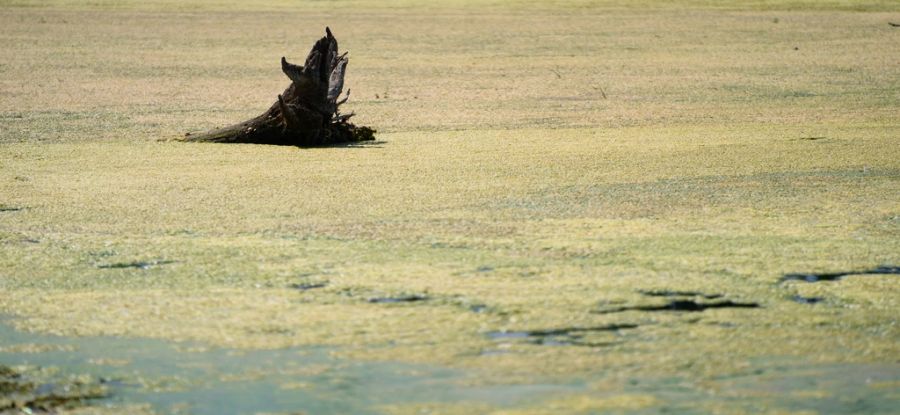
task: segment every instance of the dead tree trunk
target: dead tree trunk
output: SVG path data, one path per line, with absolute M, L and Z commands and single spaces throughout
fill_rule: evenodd
M 200 134 L 187 134 L 182 141 L 201 142 L 273 144 L 309 147 L 356 141 L 373 140 L 375 131 L 371 128 L 356 126 L 348 121 L 354 114 L 340 114 L 339 107 L 349 98 L 349 88 L 344 99 L 338 99 L 343 89 L 345 71 L 348 61 L 346 54 L 338 54 L 338 45 L 329 28 L 326 28 L 326 36 L 317 41 L 308 55 L 304 67 L 289 63 L 282 56 L 281 65 L 283 71 L 292 82 L 267 111 L 252 119 L 230 126 Z

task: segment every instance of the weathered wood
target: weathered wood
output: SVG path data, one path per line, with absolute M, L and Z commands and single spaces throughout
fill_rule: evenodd
M 337 41 L 327 27 L 325 36 L 318 40 L 309 53 L 303 66 L 291 64 L 283 56 L 281 60 L 282 71 L 292 82 L 268 110 L 254 118 L 237 124 L 200 134 L 187 134 L 182 141 L 201 142 L 273 144 L 307 147 L 374 139 L 374 130 L 367 127 L 357 126 L 349 122 L 354 113 L 341 114 L 339 108 L 349 98 L 349 89 L 344 99 L 339 99 L 342 92 L 348 59 L 346 53 L 339 54 Z

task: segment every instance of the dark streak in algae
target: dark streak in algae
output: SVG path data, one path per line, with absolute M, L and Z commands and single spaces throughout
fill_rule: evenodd
M 573 327 L 556 329 L 536 330 L 514 331 L 495 331 L 486 333 L 487 337 L 494 340 L 524 340 L 530 343 L 539 345 L 556 346 L 568 345 L 592 347 L 602 347 L 617 344 L 614 342 L 587 342 L 582 340 L 583 334 L 599 332 L 617 332 L 621 330 L 634 329 L 640 327 L 636 324 L 613 324 L 611 325 L 592 327 Z
M 641 290 L 640 293 L 647 296 L 666 297 L 701 297 L 707 299 L 716 299 L 724 296 L 721 294 L 705 294 L 700 292 L 690 291 L 681 291 L 659 290 Z
M 169 260 L 153 260 L 151 261 L 140 261 L 106 264 L 97 265 L 97 268 L 104 269 L 118 269 L 131 268 L 148 269 L 154 266 L 164 265 L 169 264 L 175 263 L 177 261 Z
M 837 281 L 852 275 L 900 275 L 900 267 L 896 266 L 880 266 L 870 270 L 854 271 L 823 273 L 795 273 L 785 274 L 778 282 L 791 281 L 802 281 L 810 283 L 824 281 Z
M 322 282 L 320 283 L 295 283 L 290 285 L 290 288 L 296 289 L 302 291 L 326 287 L 329 284 L 326 282 Z
M 798 295 L 791 297 L 791 299 L 795 302 L 803 304 L 815 304 L 824 301 L 824 298 L 820 297 L 806 297 Z
M 629 306 L 603 310 L 598 310 L 593 312 L 597 314 L 605 314 L 622 312 L 627 311 L 665 311 L 688 312 L 701 312 L 707 309 L 720 308 L 760 308 L 759 304 L 755 303 L 741 303 L 728 300 L 716 302 L 706 303 L 697 302 L 690 300 L 674 300 L 670 302 L 662 305 Z
M 379 297 L 367 299 L 369 303 L 393 303 L 416 302 L 428 300 L 428 296 L 418 295 L 406 295 L 408 296 L 390 297 Z

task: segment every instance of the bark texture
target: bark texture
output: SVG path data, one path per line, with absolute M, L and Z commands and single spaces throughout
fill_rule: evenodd
M 325 36 L 317 41 L 309 53 L 303 66 L 291 64 L 282 56 L 281 66 L 291 83 L 266 112 L 252 119 L 230 126 L 200 134 L 187 134 L 183 140 L 194 142 L 243 143 L 286 145 L 308 147 L 358 141 L 373 140 L 375 131 L 367 127 L 357 126 L 349 122 L 354 113 L 341 114 L 339 108 L 349 98 L 349 89 L 344 97 L 340 98 L 343 89 L 345 73 L 348 61 L 346 53 L 339 54 L 338 43 L 328 27 Z

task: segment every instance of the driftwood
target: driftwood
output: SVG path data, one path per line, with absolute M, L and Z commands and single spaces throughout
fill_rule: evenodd
M 307 147 L 368 140 L 374 140 L 374 130 L 367 127 L 357 126 L 349 122 L 354 113 L 341 114 L 339 108 L 349 97 L 349 88 L 344 98 L 339 98 L 343 89 L 345 73 L 348 61 L 345 53 L 339 54 L 337 41 L 327 27 L 326 36 L 317 41 L 309 53 L 303 66 L 291 64 L 283 56 L 281 60 L 282 70 L 292 82 L 268 110 L 255 118 L 230 126 L 199 134 L 188 134 L 181 140 L 195 142 L 243 143 L 286 145 Z

